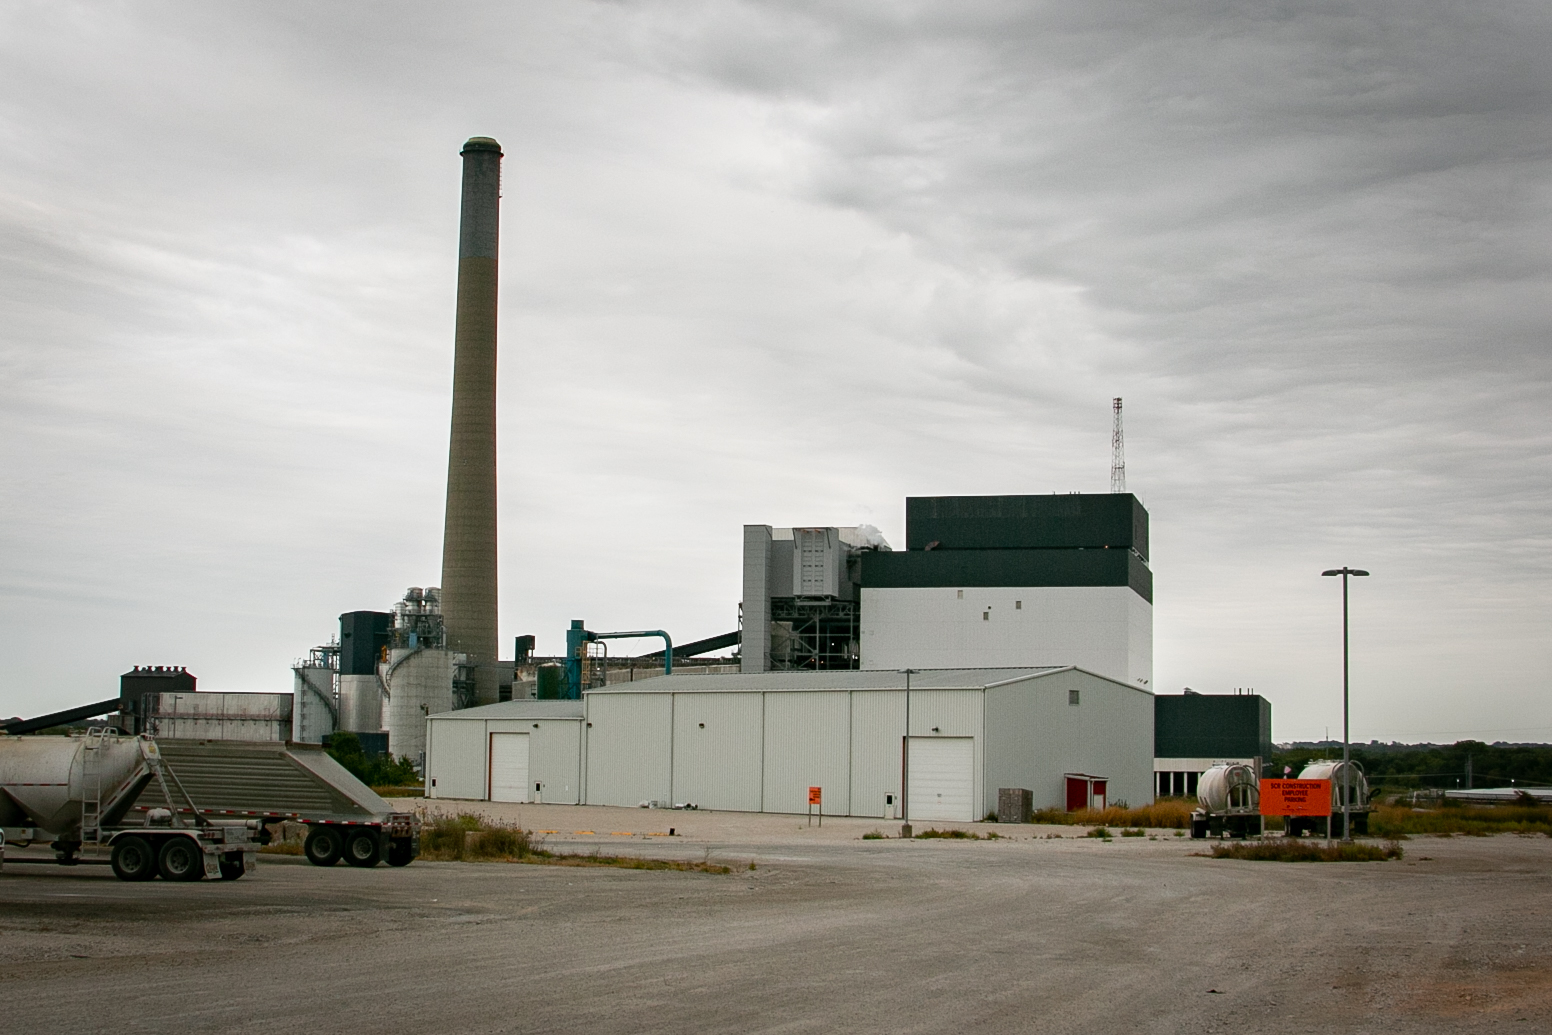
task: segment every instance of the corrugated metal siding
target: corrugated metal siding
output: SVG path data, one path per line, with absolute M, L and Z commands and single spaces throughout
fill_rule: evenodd
M 759 694 L 674 694 L 673 802 L 690 802 L 707 809 L 759 811 L 761 798 L 761 702 Z
M 912 689 L 910 705 L 910 733 L 912 737 L 971 737 L 974 745 L 973 769 L 974 776 L 973 801 L 984 800 L 983 780 L 984 754 L 983 731 L 985 727 L 984 692 L 979 690 L 927 690 L 919 691 Z M 990 809 L 982 809 L 980 816 L 995 809 L 995 802 Z
M 427 721 L 427 775 L 436 781 L 434 786 L 428 786 L 428 797 L 484 800 L 487 795 L 486 779 L 487 751 L 485 723 L 478 720 L 446 719 L 433 719 Z
M 588 695 L 587 780 L 587 801 L 591 804 L 635 806 L 643 800 L 671 801 L 672 795 L 672 712 L 674 695 L 613 693 Z
M 530 800 L 534 800 L 532 783 L 542 783 L 538 801 L 556 804 L 576 804 L 580 802 L 581 756 L 581 734 L 583 723 L 580 719 L 559 718 L 540 715 L 527 718 L 491 719 L 486 722 L 488 732 L 518 732 L 528 734 L 530 747 L 529 768 Z
M 901 788 L 900 783 L 905 711 L 904 691 L 856 691 L 851 694 L 851 815 L 885 817 L 884 798 L 886 793 L 895 795 L 898 803 Z
M 825 811 L 832 814 L 850 814 L 850 714 L 846 692 L 811 692 L 807 693 L 773 693 L 765 695 L 764 784 L 764 812 L 807 813 L 807 787 L 822 786 Z
M 1108 778 L 1109 801 L 1124 800 L 1135 806 L 1152 801 L 1153 695 L 1078 671 L 1070 671 L 987 690 L 987 762 L 982 808 L 994 808 L 997 787 L 1025 787 L 1033 791 L 1035 807 L 1065 807 L 1064 773 L 1076 772 Z M 1069 705 L 1069 690 L 1079 690 L 1079 705 Z

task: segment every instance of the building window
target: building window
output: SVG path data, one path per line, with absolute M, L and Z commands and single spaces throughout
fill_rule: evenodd
M 983 612 L 983 621 L 989 621 L 990 615 L 990 611 L 988 610 Z
M 1015 609 L 1022 609 L 1022 600 L 1015 600 Z
M 961 589 L 957 591 L 957 599 L 964 599 L 964 591 Z
M 1069 690 L 1068 699 L 1069 706 L 1078 706 L 1080 703 L 1080 690 L 1075 688 Z

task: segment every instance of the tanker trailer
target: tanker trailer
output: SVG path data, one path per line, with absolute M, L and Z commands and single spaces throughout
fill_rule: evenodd
M 1286 817 L 1286 831 L 1289 836 L 1308 834 L 1335 837 L 1343 836 L 1343 816 L 1344 775 L 1350 788 L 1350 812 L 1351 834 L 1367 835 L 1371 796 L 1366 778 L 1359 762 L 1345 763 L 1339 760 L 1314 760 L 1306 766 L 1297 778 L 1304 780 L 1331 780 L 1331 814 L 1329 824 L 1326 817 Z
M 205 876 L 236 879 L 254 867 L 257 823 L 219 823 L 208 820 L 184 794 L 193 819 L 192 827 L 178 816 L 167 780 L 178 786 L 177 776 L 165 767 L 155 742 L 147 736 L 123 736 L 110 729 L 95 728 L 69 736 L 0 736 L 0 827 L 7 845 L 51 844 L 58 864 L 74 865 L 83 849 L 108 851 L 115 874 L 122 880 L 198 880 Z M 123 826 L 125 815 L 154 781 L 169 807 L 147 816 L 144 826 Z
M 1259 781 L 1255 766 L 1237 763 L 1218 763 L 1202 773 L 1198 781 L 1199 808 L 1192 813 L 1191 837 L 1196 838 L 1228 835 L 1234 837 L 1259 836 L 1263 831 L 1259 807 Z

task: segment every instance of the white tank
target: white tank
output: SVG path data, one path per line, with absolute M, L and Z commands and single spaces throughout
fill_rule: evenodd
M 324 737 L 335 732 L 337 707 L 334 696 L 334 670 L 322 665 L 298 665 L 294 667 L 294 680 L 291 740 L 304 743 L 321 743 Z
M 1219 763 L 1202 773 L 1198 781 L 1198 799 L 1203 809 L 1209 813 L 1224 814 L 1231 812 L 1256 812 L 1259 808 L 1259 782 L 1252 765 Z
M 407 757 L 418 765 L 423 762 L 426 739 L 426 716 L 453 709 L 453 683 L 458 665 L 463 661 L 463 655 L 443 649 L 390 649 L 388 661 L 380 667 L 388 690 L 388 716 L 389 752 L 394 758 Z
M 1305 767 L 1298 779 L 1305 780 L 1325 779 L 1331 781 L 1331 797 L 1333 813 L 1339 812 L 1342 807 L 1344 770 L 1348 772 L 1351 791 L 1351 804 L 1354 809 L 1365 807 L 1369 800 L 1368 784 L 1359 763 L 1344 763 L 1338 760 L 1318 760 Z
M 115 822 L 143 788 L 151 773 L 144 763 L 140 737 L 93 733 L 83 736 L 0 736 L 0 826 L 38 826 L 65 840 L 79 840 L 83 800 L 93 791 L 101 805 L 103 823 Z M 153 752 L 156 745 L 146 739 L 144 744 Z
M 382 710 L 382 693 L 376 674 L 348 675 L 339 675 L 338 728 L 343 731 L 356 732 L 379 732 L 384 728 Z

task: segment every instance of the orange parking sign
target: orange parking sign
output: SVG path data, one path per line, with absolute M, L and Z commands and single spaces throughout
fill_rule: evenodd
M 822 794 L 822 788 L 817 786 L 812 786 L 808 788 L 808 803 L 811 805 L 817 805 L 821 804 Z
M 1331 780 L 1317 780 L 1262 779 L 1260 783 L 1260 813 L 1265 816 L 1329 816 L 1331 812 Z

